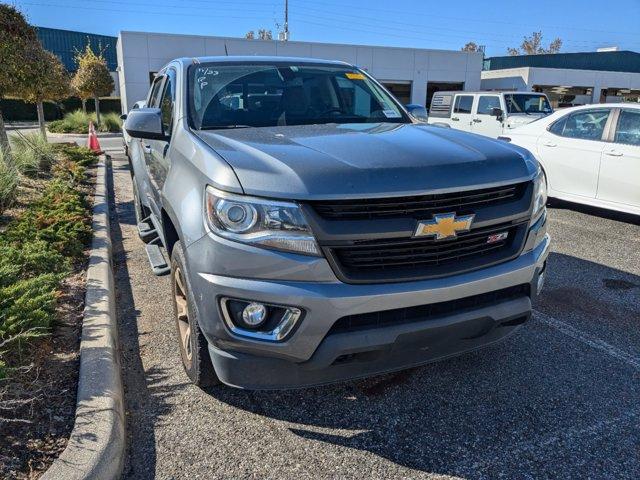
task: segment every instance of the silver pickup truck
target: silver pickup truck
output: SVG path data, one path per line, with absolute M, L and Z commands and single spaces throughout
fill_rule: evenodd
M 403 369 L 483 347 L 506 337 L 530 318 L 533 301 L 542 288 L 549 245 L 546 229 L 546 182 L 537 162 L 526 149 L 477 135 L 416 123 L 401 104 L 365 71 L 341 62 L 279 57 L 214 57 L 174 59 L 155 78 L 144 107 L 130 111 L 124 127 L 133 139 L 130 152 L 138 227 L 154 274 L 171 274 L 178 337 L 184 369 L 195 384 L 202 386 L 219 383 L 250 389 L 280 389 L 322 384 Z

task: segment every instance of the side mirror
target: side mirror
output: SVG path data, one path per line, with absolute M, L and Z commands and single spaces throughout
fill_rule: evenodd
M 495 117 L 497 121 L 502 121 L 503 119 L 503 112 L 501 108 L 495 107 L 491 109 L 491 115 Z
M 125 121 L 127 118 L 127 114 L 121 114 L 120 117 L 121 120 Z
M 161 111 L 159 108 L 139 108 L 141 109 L 132 110 L 127 117 L 124 127 L 127 132 L 131 137 L 144 139 L 157 140 L 168 140 L 168 136 L 164 133 L 162 124 Z
M 415 119 L 420 122 L 426 122 L 428 119 L 428 112 L 426 108 L 420 105 L 416 104 L 406 104 L 405 107 L 409 114 Z

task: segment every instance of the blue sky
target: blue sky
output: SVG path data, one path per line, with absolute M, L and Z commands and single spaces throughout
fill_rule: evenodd
M 488 56 L 506 54 L 507 47 L 520 45 L 523 36 L 541 29 L 546 44 L 556 37 L 563 39 L 563 51 L 593 51 L 598 47 L 615 45 L 625 49 L 640 51 L 640 0 L 617 0 L 611 3 L 589 0 L 565 2 L 546 0 L 527 2 L 460 0 L 454 2 L 417 0 L 375 1 L 353 0 L 289 0 L 291 40 L 447 49 L 459 49 L 469 40 L 485 46 Z M 156 0 L 13 0 L 8 2 L 20 8 L 34 25 L 112 35 L 122 30 L 229 36 L 243 36 L 248 30 L 271 29 L 275 37 L 284 16 L 284 0 Z

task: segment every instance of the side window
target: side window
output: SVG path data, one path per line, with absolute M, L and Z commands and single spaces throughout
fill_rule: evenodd
M 455 100 L 454 109 L 454 113 L 458 113 L 463 114 L 468 113 L 470 115 L 473 102 L 473 96 L 469 95 L 458 95 Z
M 147 106 L 152 107 L 157 107 L 158 103 L 158 99 L 160 94 L 163 77 L 157 77 L 152 85 L 147 102 Z
M 566 124 L 567 116 L 566 116 L 556 121 L 547 129 L 553 134 L 561 136 L 563 132 L 565 124 Z
M 640 110 L 637 111 L 633 110 L 621 110 L 619 116 L 616 128 L 616 134 L 615 132 L 614 142 L 619 143 L 640 146 Z
M 170 135 L 172 129 L 174 102 L 175 104 L 175 71 L 170 68 L 167 72 L 163 95 L 160 104 L 161 114 L 164 134 Z
M 497 96 L 480 96 L 477 109 L 477 115 L 491 115 L 494 108 L 501 108 L 500 103 L 500 98 Z
M 582 111 L 571 114 L 567 117 L 561 135 L 564 137 L 589 140 L 601 140 L 606 123 L 610 113 L 608 108 L 603 110 L 594 110 Z

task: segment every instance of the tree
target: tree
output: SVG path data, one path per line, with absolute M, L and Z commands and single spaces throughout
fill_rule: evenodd
M 273 39 L 272 30 L 260 29 L 258 31 L 258 38 L 261 40 L 271 40 Z
M 46 132 L 44 114 L 43 101 L 47 100 L 56 101 L 66 98 L 70 95 L 70 78 L 65 68 L 57 56 L 50 52 L 43 49 L 39 42 L 27 48 L 25 58 L 25 62 L 29 67 L 31 81 L 27 84 L 22 86 L 21 90 L 17 92 L 20 97 L 26 101 L 37 105 L 38 122 L 43 136 L 46 140 Z
M 0 100 L 8 95 L 13 95 L 30 81 L 30 74 L 28 65 L 23 61 L 27 47 L 39 43 L 34 28 L 29 25 L 22 14 L 15 7 L 5 4 L 0 4 Z M 0 108 L 0 146 L 7 156 L 10 160 L 10 147 L 2 113 Z
M 113 79 L 110 74 L 105 60 L 101 52 L 96 54 L 88 43 L 83 52 L 79 52 L 76 56 L 76 61 L 78 68 L 72 80 L 72 88 L 78 93 L 81 98 L 93 98 L 95 106 L 97 125 L 100 126 L 100 120 L 99 97 L 108 95 L 113 91 L 114 87 Z
M 478 52 L 480 51 L 479 47 L 475 42 L 471 41 L 469 42 L 467 42 L 461 50 L 463 51 L 472 52 Z
M 257 38 L 261 40 L 273 40 L 273 35 L 271 30 L 263 29 L 259 29 Z M 251 40 L 256 39 L 256 35 L 255 31 L 251 30 L 245 34 L 245 38 Z
M 550 43 L 548 48 L 545 49 L 542 45 L 542 40 L 543 36 L 541 31 L 533 32 L 530 37 L 524 37 L 520 48 L 508 48 L 508 53 L 513 56 L 522 55 L 554 54 L 559 52 L 562 46 L 562 40 L 558 37 Z

